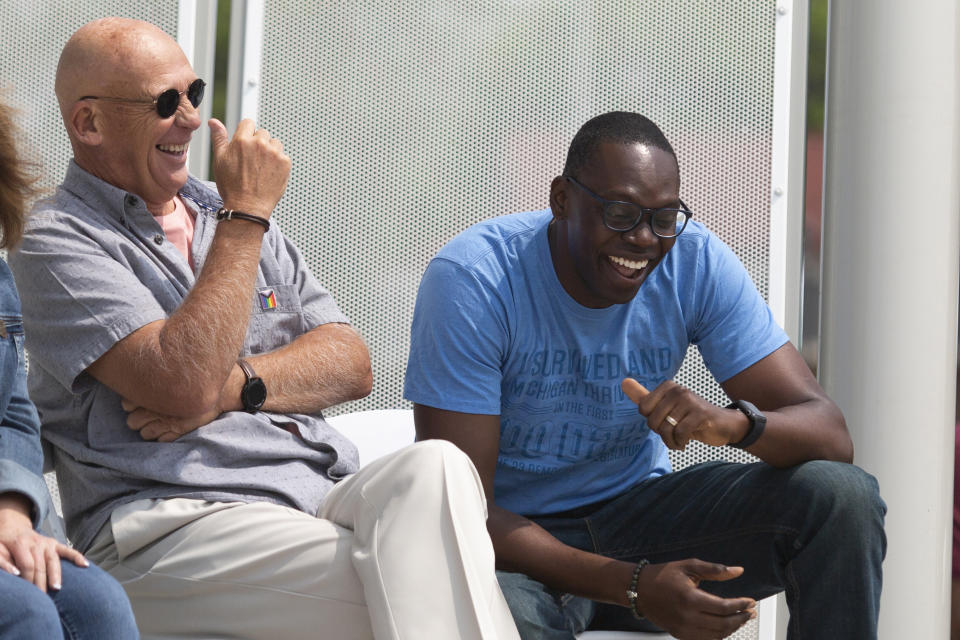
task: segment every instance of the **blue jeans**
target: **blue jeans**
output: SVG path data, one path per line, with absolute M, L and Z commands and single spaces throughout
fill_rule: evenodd
M 140 638 L 127 596 L 117 581 L 96 566 L 81 568 L 65 560 L 62 564 L 62 590 L 45 593 L 25 579 L 0 571 L 0 634 L 0 638 L 15 640 L 49 639 L 84 640 L 128 640 Z
M 642 558 L 658 563 L 692 557 L 746 569 L 742 576 L 729 582 L 701 582 L 701 588 L 724 597 L 750 596 L 759 599 L 785 590 L 790 614 L 788 637 L 792 640 L 854 638 L 864 640 L 876 638 L 886 540 L 882 525 L 886 509 L 874 478 L 853 465 L 814 460 L 788 469 L 777 469 L 763 463 L 748 464 L 708 462 L 641 483 L 612 500 L 583 512 L 531 518 L 560 540 L 574 547 L 632 563 Z M 522 574 L 498 572 L 499 582 L 524 640 L 569 640 L 586 628 L 650 629 L 645 622 L 638 625 L 627 609 L 555 592 Z

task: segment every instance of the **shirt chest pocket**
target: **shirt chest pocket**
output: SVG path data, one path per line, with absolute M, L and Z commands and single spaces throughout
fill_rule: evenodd
M 0 414 L 5 413 L 9 402 L 14 385 L 14 381 L 18 376 L 25 375 L 25 363 L 24 338 L 22 322 L 19 316 L 0 315 L 0 375 L 0 379 L 7 381 L 0 390 Z
M 0 315 L 0 360 L 3 364 L 3 374 L 12 376 L 3 378 L 9 381 L 18 369 L 25 368 L 25 361 L 24 338 L 22 320 L 20 316 Z
M 280 284 L 255 288 L 251 317 L 245 343 L 245 354 L 257 354 L 271 351 L 287 344 L 305 331 L 303 316 L 298 290 L 295 285 Z

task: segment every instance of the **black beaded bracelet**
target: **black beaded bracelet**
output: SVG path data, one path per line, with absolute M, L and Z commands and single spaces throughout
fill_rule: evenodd
M 225 220 L 238 219 L 253 222 L 262 225 L 265 231 L 269 231 L 270 223 L 268 219 L 250 214 L 221 207 L 216 214 L 216 220 Z
M 627 589 L 626 594 L 633 616 L 639 620 L 643 620 L 644 616 L 639 609 L 638 604 L 638 599 L 637 586 L 641 570 L 650 563 L 647 559 L 640 559 L 633 571 L 632 578 L 629 589 Z

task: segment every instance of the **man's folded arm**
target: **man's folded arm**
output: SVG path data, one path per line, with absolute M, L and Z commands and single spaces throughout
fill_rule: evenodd
M 127 335 L 88 367 L 87 372 L 133 404 L 173 416 L 184 417 L 199 415 L 214 409 L 243 345 L 251 310 L 250 298 L 256 277 L 263 231 L 257 224 L 220 224 L 204 267 L 183 303 L 169 318 L 152 322 Z
M 229 351 L 220 360 L 227 372 L 220 377 L 213 373 L 218 353 L 211 354 L 209 368 L 201 366 L 203 361 L 196 357 L 190 358 L 180 342 L 181 351 L 162 352 L 162 334 L 183 310 L 182 306 L 170 320 L 151 323 L 136 331 L 113 347 L 88 369 L 93 376 L 121 395 L 129 406 L 142 407 L 167 416 L 186 418 L 243 409 L 240 398 L 245 376 L 236 362 L 240 347 Z M 267 400 L 261 409 L 281 413 L 316 413 L 333 405 L 369 395 L 372 385 L 372 374 L 368 350 L 361 336 L 352 326 L 342 323 L 328 323 L 317 326 L 286 345 L 271 352 L 247 358 L 257 375 L 263 379 L 268 391 Z M 234 337 L 242 347 L 241 336 Z
M 816 459 L 853 462 L 853 446 L 842 412 L 821 387 L 796 349 L 788 342 L 774 352 L 723 383 L 722 387 L 731 398 L 750 401 L 763 411 L 767 419 L 763 435 L 747 450 L 771 465 L 785 467 Z
M 327 323 L 314 328 L 287 345 L 269 353 L 245 358 L 268 388 L 267 400 L 260 409 L 277 413 L 318 413 L 329 406 L 368 395 L 372 385 L 372 377 L 367 348 L 356 330 L 344 323 Z M 224 412 L 242 410 L 241 389 L 246 379 L 239 366 L 235 366 L 221 390 L 221 395 L 214 409 L 194 416 L 176 417 L 162 410 L 154 410 L 137 405 L 129 399 L 123 399 L 123 408 L 128 412 L 127 425 L 140 433 L 143 439 L 170 442 L 211 422 Z
M 670 449 L 683 450 L 691 440 L 698 440 L 712 446 L 735 445 L 745 441 L 746 450 L 772 466 L 786 467 L 812 460 L 852 461 L 853 447 L 842 413 L 819 385 L 795 348 L 789 342 L 721 384 L 731 399 L 751 402 L 764 416 L 764 425 L 756 429 L 747 414 L 739 409 L 716 406 L 693 391 L 669 379 L 650 391 L 628 377 L 621 386 L 647 420 L 649 425 Z
M 318 326 L 298 337 L 289 344 L 268 353 L 246 358 L 258 376 L 262 378 L 268 391 L 266 401 L 261 409 L 278 413 L 317 413 L 333 405 L 364 397 L 370 393 L 372 386 L 372 372 L 368 349 L 361 336 L 351 325 L 343 323 L 326 323 Z M 222 411 L 243 409 L 239 394 L 246 379 L 239 366 L 235 366 L 223 388 L 219 406 Z

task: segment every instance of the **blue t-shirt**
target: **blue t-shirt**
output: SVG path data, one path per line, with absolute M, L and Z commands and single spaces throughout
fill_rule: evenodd
M 495 500 L 502 507 L 524 515 L 555 513 L 611 498 L 643 480 L 671 471 L 666 446 L 620 389 L 620 381 L 629 375 L 651 390 L 677 374 L 690 343 L 697 344 L 709 370 L 721 383 L 781 347 L 787 340 L 741 263 L 730 249 L 704 227 L 692 220 L 631 302 L 600 309 L 584 308 L 565 292 L 553 268 L 547 236 L 550 209 L 504 216 L 476 224 L 450 241 L 428 265 L 417 296 L 404 396 L 415 403 L 452 411 L 500 416 L 500 448 L 495 477 Z

